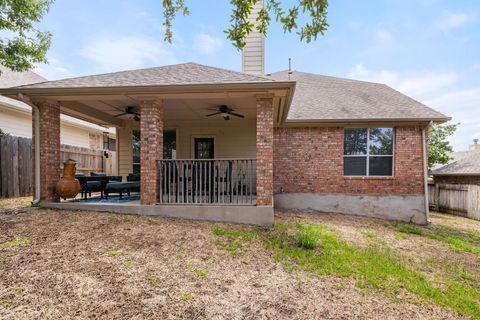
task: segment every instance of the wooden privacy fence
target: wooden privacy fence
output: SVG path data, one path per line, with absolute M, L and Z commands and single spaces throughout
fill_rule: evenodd
M 32 195 L 33 186 L 32 139 L 10 136 L 0 138 L 0 198 L 9 198 Z M 77 172 L 82 172 L 88 175 L 92 172 L 105 172 L 109 175 L 116 175 L 116 152 L 109 151 L 109 158 L 103 158 L 103 150 L 98 150 L 79 147 L 68 145 L 61 145 L 61 167 L 63 170 L 63 162 L 69 159 L 77 160 Z
M 472 185 L 439 184 L 429 185 L 429 205 L 438 211 L 450 213 L 478 220 L 480 220 L 480 186 Z

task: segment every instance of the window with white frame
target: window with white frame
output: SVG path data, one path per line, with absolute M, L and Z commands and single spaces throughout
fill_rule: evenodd
M 394 128 L 344 128 L 344 176 L 393 176 Z

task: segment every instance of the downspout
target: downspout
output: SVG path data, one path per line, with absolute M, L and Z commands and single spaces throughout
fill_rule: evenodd
M 428 146 L 426 142 L 426 129 L 430 128 L 432 121 L 430 121 L 427 127 L 422 128 L 422 146 L 423 156 L 424 178 L 424 193 L 425 209 L 427 224 L 431 223 L 430 222 L 429 209 L 428 185 L 428 175 L 427 154 L 427 148 Z
M 17 96 L 21 101 L 28 105 L 32 107 L 33 114 L 34 130 L 35 128 L 34 137 L 34 145 L 35 155 L 34 157 L 35 161 L 34 165 L 35 179 L 35 185 L 34 198 L 31 205 L 35 207 L 39 205 L 41 195 L 40 174 L 40 125 L 39 110 L 37 106 L 32 103 L 20 92 Z

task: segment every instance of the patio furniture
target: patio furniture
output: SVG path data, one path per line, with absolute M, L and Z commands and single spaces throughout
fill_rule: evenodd
M 129 197 L 131 192 L 139 192 L 140 190 L 140 181 L 128 181 L 126 182 L 110 182 L 106 184 L 104 191 L 105 198 L 108 199 L 109 194 L 114 193 L 118 193 L 119 195 L 119 199 L 122 199 L 122 196 L 125 191 Z
M 103 199 L 104 193 L 104 189 L 107 184 L 111 181 L 121 181 L 122 177 L 120 176 L 108 176 L 104 173 L 92 172 L 90 176 L 86 176 L 82 173 L 74 175 L 80 181 L 81 187 L 81 195 L 85 200 L 87 197 L 87 195 L 91 197 L 92 192 L 100 192 Z

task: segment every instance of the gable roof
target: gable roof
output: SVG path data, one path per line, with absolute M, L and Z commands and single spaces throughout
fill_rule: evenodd
M 46 81 L 46 79 L 39 75 L 31 71 L 21 72 L 15 72 L 10 69 L 0 65 L 0 88 L 6 88 L 24 85 Z
M 166 66 L 109 73 L 64 79 L 60 80 L 43 82 L 20 87 L 24 89 L 36 89 L 73 88 L 118 87 L 153 86 L 180 85 L 211 84 L 246 83 L 273 82 L 273 80 L 265 77 L 255 76 L 239 72 L 189 62 L 191 63 L 186 63 Z
M 454 160 L 450 163 L 432 171 L 432 175 L 480 175 L 480 150 L 471 151 L 465 152 L 460 155 L 454 156 Z
M 297 122 L 308 121 L 330 122 L 339 121 L 357 122 L 364 121 L 429 121 L 444 122 L 450 119 L 446 116 L 403 94 L 383 84 L 333 77 L 309 73 L 294 71 L 290 73 L 286 71 L 273 73 L 268 77 L 274 80 L 296 80 L 295 92 L 288 116 L 287 121 Z
M 6 88 L 23 85 L 41 82 L 46 81 L 46 79 L 39 75 L 31 71 L 21 72 L 15 72 L 10 69 L 0 65 L 0 88 Z M 0 95 L 0 105 L 4 105 L 18 109 L 26 110 L 30 111 L 32 109 L 23 103 L 17 100 L 6 97 Z

